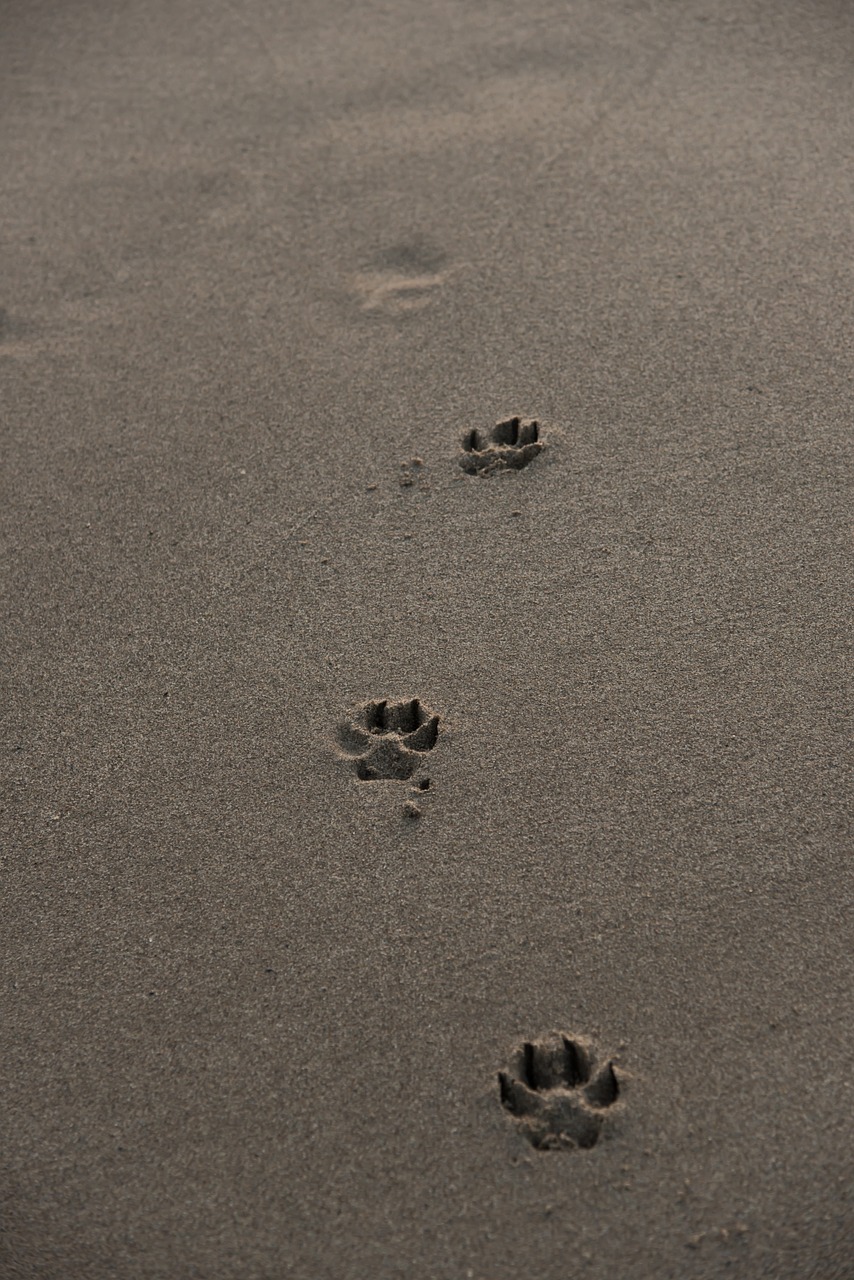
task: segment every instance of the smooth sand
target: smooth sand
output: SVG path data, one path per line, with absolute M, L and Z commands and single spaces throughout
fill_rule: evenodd
M 714 1277 L 837 1280 L 854 1276 L 850 843 L 846 843 L 843 739 L 847 458 L 852 421 L 854 12 L 844 0 L 513 0 L 15 2 L 2 4 L 3 526 L 11 590 L 3 610 L 4 730 L 2 1276 L 70 1280 L 414 1280 Z M 622 1065 L 624 1089 L 594 1149 L 536 1152 L 498 1102 L 498 1077 L 521 1040 L 558 1030 L 589 1037 Z M 404 816 L 407 782 L 362 782 L 336 752 L 336 727 L 364 700 L 420 697 L 442 717 L 419 819 Z M 457 465 L 461 436 L 516 411 L 543 423 L 548 448 L 520 473 L 469 477 Z

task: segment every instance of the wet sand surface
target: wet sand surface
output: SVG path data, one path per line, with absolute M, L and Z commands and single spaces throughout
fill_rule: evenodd
M 55 1280 L 293 1280 L 719 1277 L 844 1280 L 854 1276 L 851 901 L 843 684 L 852 401 L 854 14 L 846 3 L 751 0 L 379 3 L 157 0 L 126 4 L 15 2 L 2 5 L 2 388 L 4 960 L 0 1275 Z M 463 469 L 498 421 L 536 419 L 541 449 L 522 468 Z M 581 1102 L 580 1054 L 618 1081 Z M 548 1125 L 565 1104 L 584 1149 Z

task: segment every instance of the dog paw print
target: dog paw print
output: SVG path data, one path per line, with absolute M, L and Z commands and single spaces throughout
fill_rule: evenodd
M 435 747 L 439 730 L 439 717 L 416 698 L 403 702 L 372 701 L 360 708 L 354 718 L 340 730 L 340 740 L 347 756 L 353 761 L 357 775 L 363 781 L 382 779 L 408 780 L 423 762 L 425 754 Z M 422 782 L 418 789 L 426 789 Z
M 617 1101 L 620 1093 L 619 1080 L 612 1060 L 598 1065 L 594 1051 L 586 1041 L 560 1033 L 555 1033 L 538 1040 L 525 1042 L 517 1051 L 509 1069 L 499 1073 L 500 1100 L 503 1106 L 517 1122 L 534 1147 L 541 1150 L 565 1147 L 591 1148 L 597 1143 L 610 1109 Z
M 497 423 L 487 434 L 474 429 L 465 434 L 462 444 L 463 450 L 460 460 L 461 467 L 469 474 L 489 475 L 501 470 L 522 470 L 544 449 L 537 420 L 512 417 Z

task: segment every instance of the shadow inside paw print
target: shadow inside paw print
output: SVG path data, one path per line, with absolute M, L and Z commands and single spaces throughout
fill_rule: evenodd
M 500 1097 L 503 1106 L 518 1122 L 533 1145 L 539 1149 L 566 1147 L 592 1148 L 598 1140 L 609 1108 L 616 1102 L 620 1092 L 620 1086 L 613 1062 L 607 1061 L 599 1067 L 590 1045 L 561 1033 L 554 1033 L 540 1040 L 525 1042 L 514 1056 L 510 1070 L 499 1072 Z
M 353 760 L 358 778 L 365 781 L 384 779 L 407 780 L 422 763 L 424 754 L 434 747 L 438 738 L 439 718 L 415 698 L 405 702 L 373 701 L 360 708 L 353 720 L 340 729 L 340 741 L 347 755 Z
M 500 470 L 520 470 L 528 465 L 544 448 L 537 420 L 512 417 L 496 424 L 487 435 L 474 429 L 467 433 L 463 440 L 463 452 L 460 458 L 461 468 L 470 474 L 488 475 Z

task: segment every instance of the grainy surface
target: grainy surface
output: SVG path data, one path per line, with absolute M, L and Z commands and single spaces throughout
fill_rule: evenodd
M 3 497 L 3 1007 L 1 1276 L 45 1280 L 516 1280 L 710 1278 L 845 1280 L 853 1276 L 851 854 L 846 827 L 843 659 L 852 399 L 854 12 L 840 0 L 397 1 L 143 0 L 135 4 L 20 0 L 0 6 Z M 522 1042 L 557 1030 L 616 1056 L 624 1086 L 593 1149 L 535 1151 L 499 1101 L 498 1077 Z M 368 703 L 417 698 L 440 716 L 437 742 L 410 781 L 364 781 L 338 754 L 337 731 Z M 515 414 L 539 421 L 544 449 L 522 470 L 469 475 L 459 466 L 463 439 Z

